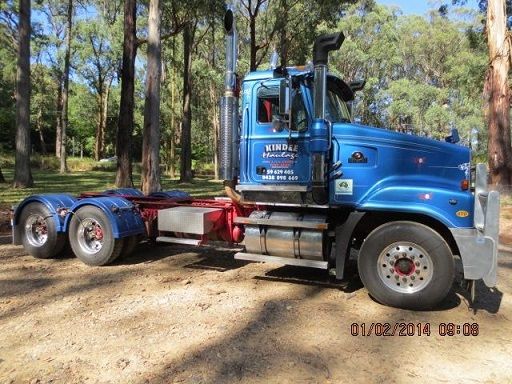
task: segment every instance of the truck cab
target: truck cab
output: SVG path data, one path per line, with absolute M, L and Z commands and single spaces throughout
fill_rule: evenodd
M 353 123 L 347 103 L 353 100 L 354 94 L 347 84 L 335 76 L 327 75 L 325 118 L 329 123 L 329 150 L 326 157 L 325 186 L 328 198 L 324 202 L 316 201 L 312 191 L 312 177 L 311 126 L 313 119 L 313 76 L 311 72 L 289 68 L 287 72 L 291 86 L 289 114 L 284 115 L 279 112 L 280 93 L 282 94 L 283 78 L 275 77 L 274 71 L 262 71 L 249 74 L 243 81 L 241 103 L 240 164 L 240 182 L 237 187 L 246 201 L 279 205 L 314 205 L 333 208 L 344 207 L 367 211 L 385 211 L 419 213 L 432 217 L 450 227 L 473 227 L 473 196 L 470 190 L 470 149 L 460 145 Z
M 473 281 L 482 279 L 487 286 L 494 286 L 496 279 L 499 203 L 499 193 L 487 190 L 486 167 L 482 164 L 472 167 L 470 150 L 449 137 L 443 141 L 353 123 L 348 103 L 354 99 L 354 91 L 347 83 L 327 71 L 328 51 L 339 49 L 344 38 L 342 33 L 319 36 L 313 50 L 313 66 L 308 68 L 278 68 L 250 73 L 242 80 L 240 101 L 237 105 L 240 125 L 233 135 L 239 149 L 238 157 L 233 162 L 233 182 L 243 204 L 254 204 L 259 208 L 248 217 L 239 217 L 235 222 L 245 227 L 245 250 L 234 255 L 238 259 L 273 262 L 326 269 L 337 278 L 343 278 L 344 268 L 351 254 L 356 256 L 360 278 L 373 297 L 385 304 L 407 308 L 426 308 L 438 303 L 448 292 L 454 279 L 454 259 L 460 258 L 466 279 Z M 470 188 L 472 180 L 476 180 L 474 191 Z

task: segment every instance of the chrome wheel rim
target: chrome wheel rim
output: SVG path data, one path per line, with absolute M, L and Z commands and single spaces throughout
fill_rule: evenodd
M 81 222 L 78 228 L 77 238 L 78 244 L 83 252 L 87 254 L 92 255 L 98 253 L 102 249 L 104 240 L 103 239 L 103 229 L 97 220 L 90 218 L 86 218 L 81 220 Z
M 41 247 L 47 242 L 48 238 L 48 229 L 47 224 L 45 219 L 42 215 L 36 214 L 31 214 L 27 219 L 25 225 L 25 236 L 30 245 L 36 247 Z
M 397 242 L 388 246 L 380 253 L 377 263 L 378 275 L 386 287 L 396 292 L 409 294 L 417 292 L 423 289 L 429 284 L 433 277 L 433 263 L 429 254 L 420 245 L 410 242 Z

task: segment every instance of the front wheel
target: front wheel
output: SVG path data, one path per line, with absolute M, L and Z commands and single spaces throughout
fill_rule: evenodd
M 123 248 L 124 243 L 123 239 L 115 239 L 113 235 L 112 228 L 107 216 L 101 209 L 93 206 L 83 206 L 74 213 L 69 226 L 69 238 L 71 247 L 75 255 L 83 262 L 88 265 L 95 266 L 101 266 L 112 262 L 119 256 Z
M 361 280 L 371 295 L 378 301 L 384 304 L 396 307 L 412 309 L 427 309 L 433 307 L 446 297 L 452 285 L 454 278 L 454 262 L 452 253 L 447 243 L 439 234 L 429 227 L 415 222 L 400 221 L 387 223 L 373 230 L 364 241 L 359 254 L 358 267 Z

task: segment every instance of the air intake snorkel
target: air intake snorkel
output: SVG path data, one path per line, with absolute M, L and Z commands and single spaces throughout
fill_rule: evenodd
M 325 119 L 327 84 L 327 75 L 328 53 L 334 50 L 338 50 L 341 46 L 345 38 L 342 32 L 329 34 L 319 36 L 315 41 L 313 49 L 314 81 L 314 92 L 313 121 L 310 136 L 310 150 L 312 154 L 312 196 L 314 201 L 318 204 L 326 204 L 328 201 L 328 195 L 325 171 L 326 158 L 331 146 L 331 141 L 330 122 Z
M 238 147 L 239 143 L 238 122 L 238 99 L 236 79 L 237 50 L 238 40 L 233 10 L 228 8 L 224 18 L 224 26 L 226 34 L 226 57 L 225 88 L 224 95 L 221 99 L 220 114 L 219 155 L 219 177 L 227 183 L 233 183 L 234 179 L 238 176 Z

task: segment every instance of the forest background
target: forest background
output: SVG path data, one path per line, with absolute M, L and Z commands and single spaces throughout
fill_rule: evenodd
M 304 65 L 311 59 L 313 40 L 322 32 L 341 30 L 347 37 L 340 51 L 331 53 L 330 70 L 348 81 L 366 79 L 366 86 L 357 96 L 353 106 L 355 121 L 384 128 L 442 139 L 455 127 L 459 130 L 463 145 L 471 146 L 475 160 L 488 161 L 487 145 L 486 98 L 483 91 L 489 64 L 489 55 L 485 28 L 486 4 L 471 8 L 463 1 L 436 5 L 424 16 L 404 15 L 399 8 L 381 5 L 374 1 L 239 0 L 234 2 L 240 38 L 238 72 L 267 68 L 271 54 L 275 49 L 284 65 Z M 111 169 L 119 173 L 118 145 L 128 133 L 129 160 L 136 172 L 143 157 L 144 113 L 147 92 L 146 83 L 151 52 L 147 47 L 151 37 L 151 1 L 67 0 L 25 1 L 31 9 L 30 58 L 30 167 L 67 170 Z M 163 1 L 158 6 L 161 63 L 159 67 L 159 139 L 151 145 L 157 150 L 161 173 L 186 183 L 201 173 L 217 179 L 216 155 L 220 97 L 223 91 L 225 42 L 223 29 L 224 1 L 188 0 Z M 16 95 L 20 3 L 7 0 L 0 5 L 0 170 L 13 168 L 16 149 Z M 136 55 L 133 71 L 133 119 L 123 111 L 123 49 L 130 27 Z M 133 10 L 132 25 L 126 23 L 129 8 Z M 120 183 L 118 174 L 117 186 L 127 185 L 126 174 Z M 129 183 L 138 186 L 139 180 L 129 177 Z

